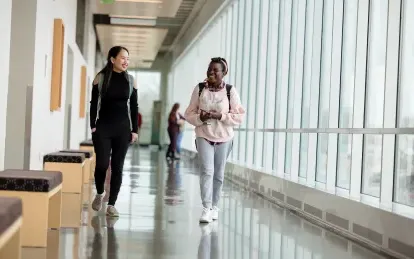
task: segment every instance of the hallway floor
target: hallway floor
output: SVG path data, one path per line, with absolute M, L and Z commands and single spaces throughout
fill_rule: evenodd
M 229 184 L 225 185 L 221 202 L 220 220 L 208 225 L 200 225 L 198 221 L 201 211 L 197 168 L 194 162 L 188 159 L 168 165 L 165 159 L 164 153 L 152 152 L 148 149 L 131 148 L 125 162 L 123 182 L 116 206 L 121 215 L 118 220 L 107 219 L 105 215 L 105 207 L 98 213 L 92 211 L 87 203 L 94 197 L 94 187 L 90 185 L 84 187 L 88 196 L 84 201 L 81 226 L 76 227 L 78 221 L 70 214 L 77 209 L 70 207 L 78 197 L 64 197 L 65 217 L 64 221 L 75 226 L 57 231 L 50 231 L 47 249 L 33 248 L 23 248 L 23 259 L 82 259 L 86 258 L 97 259 L 139 259 L 183 259 L 188 258 L 211 259 L 276 258 L 291 259 L 295 258 L 308 259 L 331 258 L 384 258 L 330 232 L 326 231 L 251 193 L 243 191 Z

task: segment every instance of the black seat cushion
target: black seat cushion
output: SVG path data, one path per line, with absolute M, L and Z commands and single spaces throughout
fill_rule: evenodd
M 39 192 L 49 192 L 62 183 L 62 173 L 54 171 L 27 170 L 9 169 L 4 171 L 0 171 L 0 190 L 16 191 Z
M 8 197 L 0 197 L 0 236 L 10 227 L 11 227 L 16 220 L 22 215 L 22 202 L 20 198 Z
M 56 153 L 51 153 L 44 156 L 43 161 L 44 163 L 48 162 L 61 163 L 83 163 L 85 159 L 85 154 L 81 153 L 66 153 L 54 152 Z
M 86 140 L 82 142 L 81 141 L 80 146 L 92 146 L 93 148 L 94 144 L 93 146 L 93 141 L 91 140 Z
M 93 154 L 93 152 L 85 150 L 62 150 L 59 152 L 64 153 L 79 153 L 84 154 L 86 158 L 91 158 Z

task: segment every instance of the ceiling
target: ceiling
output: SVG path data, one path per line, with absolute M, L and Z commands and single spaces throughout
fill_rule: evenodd
M 154 61 L 160 53 L 164 53 L 170 48 L 193 9 L 197 0 L 116 0 L 111 4 L 104 4 L 99 0 L 93 0 L 97 2 L 94 16 L 94 23 L 100 49 L 105 55 L 112 46 L 121 45 L 129 49 L 130 53 L 130 68 L 151 68 Z

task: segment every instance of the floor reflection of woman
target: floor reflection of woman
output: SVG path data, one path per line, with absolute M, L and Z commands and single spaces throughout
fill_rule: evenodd
M 168 170 L 168 174 L 166 186 L 166 192 L 165 203 L 168 204 L 173 205 L 182 202 L 182 199 L 180 199 L 181 195 L 181 177 L 180 170 L 178 161 L 177 163 L 173 163 L 169 164 Z
M 220 249 L 218 239 L 217 227 L 218 223 L 214 222 L 213 224 L 205 225 L 201 226 L 202 232 L 202 236 L 201 236 L 199 245 L 198 250 L 198 259 L 210 259 L 212 258 L 217 259 L 221 258 L 220 255 Z

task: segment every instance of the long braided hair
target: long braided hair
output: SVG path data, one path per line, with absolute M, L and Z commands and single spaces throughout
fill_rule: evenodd
M 113 46 L 108 52 L 106 66 L 97 74 L 103 74 L 104 76 L 104 80 L 103 80 L 101 96 L 104 96 L 108 89 L 110 80 L 112 76 L 113 70 L 113 63 L 111 62 L 111 58 L 115 59 L 122 50 L 124 50 L 129 53 L 128 49 L 122 46 Z M 123 72 L 129 84 L 129 79 L 127 71 Z

